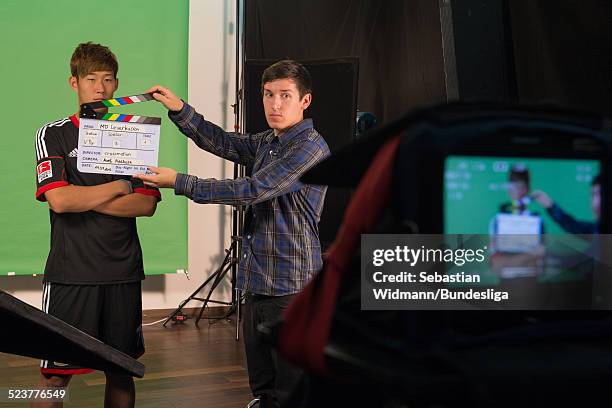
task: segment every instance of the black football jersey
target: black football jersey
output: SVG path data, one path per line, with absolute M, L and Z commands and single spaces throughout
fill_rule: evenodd
M 45 281 L 70 284 L 104 284 L 139 281 L 144 278 L 142 253 L 137 231 L 135 218 L 117 217 L 90 211 L 78 213 L 59 213 L 49 210 L 51 226 L 51 245 L 45 268 Z M 45 194 L 49 190 L 69 185 L 92 186 L 130 177 L 102 174 L 83 173 L 77 170 L 78 138 L 79 118 L 72 116 L 42 126 L 37 132 L 35 140 L 36 158 L 36 177 L 37 185 L 36 198 L 41 201 L 46 201 Z M 161 199 L 160 191 L 141 184 L 134 189 L 135 193 L 151 195 Z

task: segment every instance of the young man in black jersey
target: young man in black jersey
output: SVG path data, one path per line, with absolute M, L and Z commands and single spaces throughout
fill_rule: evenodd
M 48 203 L 51 222 L 51 246 L 45 269 L 43 296 L 43 310 L 135 358 L 144 352 L 141 323 L 141 281 L 144 277 L 142 254 L 137 232 L 135 217 L 153 215 L 161 195 L 157 189 L 148 187 L 134 179 L 111 175 L 84 173 L 77 171 L 79 112 L 69 117 L 46 124 L 37 131 L 35 143 L 37 163 L 36 169 L 37 199 Z M 99 44 L 85 43 L 78 45 L 71 58 L 69 84 L 77 95 L 78 105 L 112 98 L 118 86 L 118 62 L 110 49 Z M 132 377 L 106 372 L 105 406 L 120 407 L 134 407 L 135 389 Z M 73 374 L 88 373 L 91 369 L 53 361 L 41 361 L 41 387 L 66 387 Z

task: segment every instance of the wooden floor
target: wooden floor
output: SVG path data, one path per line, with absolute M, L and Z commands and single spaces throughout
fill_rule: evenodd
M 218 408 L 233 407 L 244 407 L 252 399 L 248 384 L 243 343 L 235 340 L 235 325 L 233 321 L 222 320 L 210 325 L 207 320 L 200 320 L 199 328 L 194 325 L 194 319 L 178 324 L 169 323 L 165 329 L 160 323 L 150 326 L 144 326 L 146 353 L 138 360 L 146 366 L 145 378 L 136 379 L 136 406 L 161 408 L 212 407 Z M 37 386 L 39 374 L 39 360 L 7 354 L 0 353 L 0 388 L 12 387 L 25 388 Z M 91 374 L 74 376 L 69 387 L 70 396 L 66 407 L 103 407 L 104 373 L 96 372 Z M 144 311 L 143 323 L 152 322 L 165 316 L 158 311 Z M 0 408 L 11 407 L 10 403 L 0 403 Z M 24 407 L 28 404 L 12 405 L 18 407 Z

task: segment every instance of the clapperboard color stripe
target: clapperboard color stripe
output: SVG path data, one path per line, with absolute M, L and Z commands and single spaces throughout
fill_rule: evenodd
M 97 109 L 107 107 L 112 107 L 132 104 L 135 103 L 149 101 L 154 99 L 151 93 L 137 95 L 117 98 L 94 102 L 87 104 L 91 109 Z M 102 120 L 123 122 L 136 123 L 160 125 L 162 118 L 122 114 L 108 113 L 99 118 Z

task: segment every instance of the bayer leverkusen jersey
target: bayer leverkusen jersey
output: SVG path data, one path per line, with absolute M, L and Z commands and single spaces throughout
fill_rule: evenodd
M 139 281 L 144 278 L 142 253 L 138 237 L 135 218 L 117 217 L 90 211 L 78 213 L 56 213 L 50 209 L 51 233 L 51 246 L 45 269 L 45 281 L 70 284 L 102 284 Z M 37 161 L 36 170 L 37 189 L 36 198 L 41 201 L 46 201 L 45 194 L 49 190 L 70 185 L 85 186 L 93 186 L 128 177 L 112 175 L 84 173 L 77 170 L 78 135 L 78 118 L 73 116 L 42 126 L 36 133 L 35 144 Z M 161 199 L 159 190 L 141 185 L 135 189 L 135 193 L 151 195 Z

